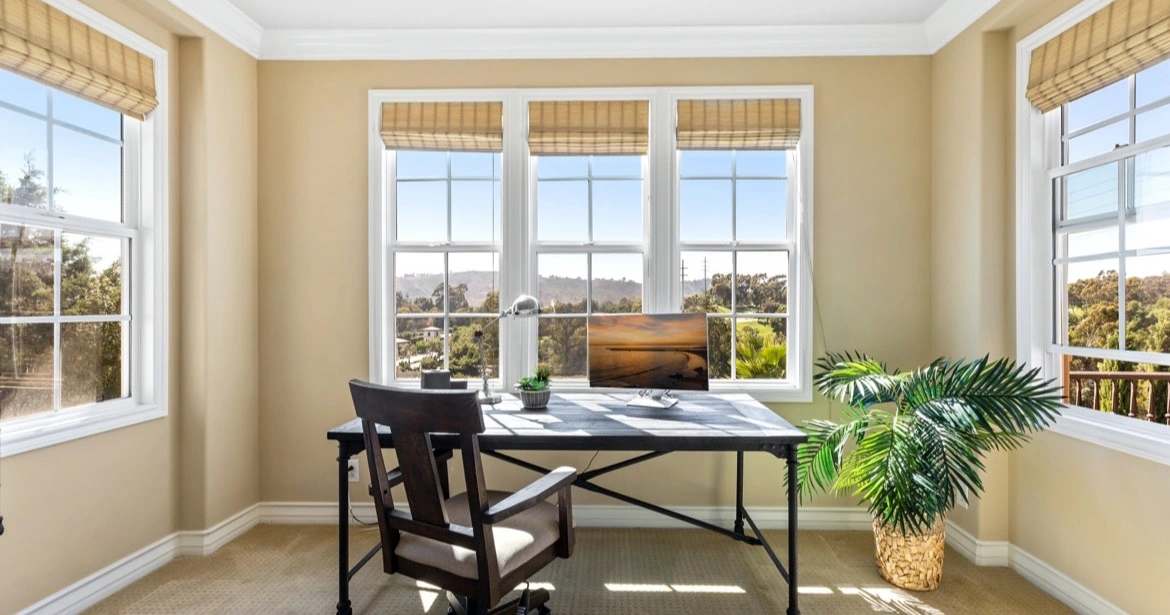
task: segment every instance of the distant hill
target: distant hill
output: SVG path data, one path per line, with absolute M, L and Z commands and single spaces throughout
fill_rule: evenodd
M 583 279 L 553 276 L 539 278 L 540 295 L 543 299 L 560 302 L 580 301 L 585 283 Z M 453 285 L 468 284 L 467 300 L 473 305 L 481 305 L 491 288 L 498 288 L 499 274 L 487 271 L 453 273 L 450 280 Z M 641 296 L 641 284 L 631 280 L 597 279 L 594 283 L 593 291 L 594 299 L 600 302 L 615 302 L 625 297 Z M 411 298 L 430 296 L 442 282 L 442 274 L 424 274 L 399 277 L 396 281 L 396 291 L 404 292 Z M 704 292 L 704 280 L 689 280 L 685 282 L 684 295 Z

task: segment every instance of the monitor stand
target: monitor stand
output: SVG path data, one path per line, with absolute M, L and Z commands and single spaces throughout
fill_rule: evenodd
M 667 409 L 672 407 L 678 403 L 679 399 L 671 395 L 669 390 L 643 390 L 636 396 L 627 402 L 627 406 L 657 409 Z

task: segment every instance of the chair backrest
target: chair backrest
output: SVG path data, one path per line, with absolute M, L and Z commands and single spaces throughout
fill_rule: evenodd
M 371 474 L 381 496 L 383 506 L 390 511 L 394 508 L 376 428 L 380 424 L 389 427 L 402 474 L 411 516 L 416 521 L 444 529 L 449 523 L 436 462 L 431 444 L 431 433 L 459 434 L 463 451 L 465 469 L 479 476 L 467 476 L 469 501 L 486 497 L 486 493 L 475 493 L 483 482 L 476 436 L 484 431 L 484 421 L 475 390 L 410 390 L 378 385 L 358 380 L 350 380 L 350 387 L 357 415 L 362 421 Z

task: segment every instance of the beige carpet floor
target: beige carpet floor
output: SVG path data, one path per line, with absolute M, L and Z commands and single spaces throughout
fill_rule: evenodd
M 664 614 L 695 614 L 728 615 L 785 613 L 787 588 L 762 549 L 749 547 L 701 530 L 579 530 L 575 557 L 555 562 L 532 581 L 551 588 L 555 615 Z M 335 530 L 331 527 L 262 525 L 209 557 L 181 557 L 89 610 L 91 614 L 333 613 L 336 600 Z M 883 583 L 872 562 L 872 535 L 867 532 L 801 532 L 801 612 L 807 615 L 886 613 L 909 615 L 1040 615 L 1072 612 L 1007 568 L 977 567 L 952 551 L 947 554 L 943 587 L 932 593 L 909 593 Z M 355 614 L 445 614 L 447 606 L 443 596 L 404 577 L 384 575 L 377 558 L 357 574 L 350 585 Z M 378 540 L 376 530 L 365 528 L 352 532 L 354 561 Z M 768 532 L 769 538 L 782 551 L 786 545 L 784 532 Z

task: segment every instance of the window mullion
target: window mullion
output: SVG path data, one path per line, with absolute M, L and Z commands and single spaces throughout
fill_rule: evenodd
M 63 381 L 61 351 L 61 305 L 62 267 L 62 231 L 58 229 L 54 231 L 54 269 L 53 273 L 54 285 L 54 297 L 53 302 L 54 306 L 53 341 L 54 345 L 53 352 L 53 371 L 54 375 L 53 384 L 53 411 L 60 411 L 62 403 L 62 385 Z
M 1126 213 L 1130 206 L 1131 193 L 1129 180 L 1131 161 L 1127 160 L 1119 164 L 1119 188 L 1120 192 L 1118 200 L 1118 231 L 1119 235 L 1118 282 L 1118 332 L 1119 336 L 1118 347 L 1122 351 L 1126 350 L 1127 341 L 1126 337 L 1126 323 L 1127 319 L 1126 308 Z

